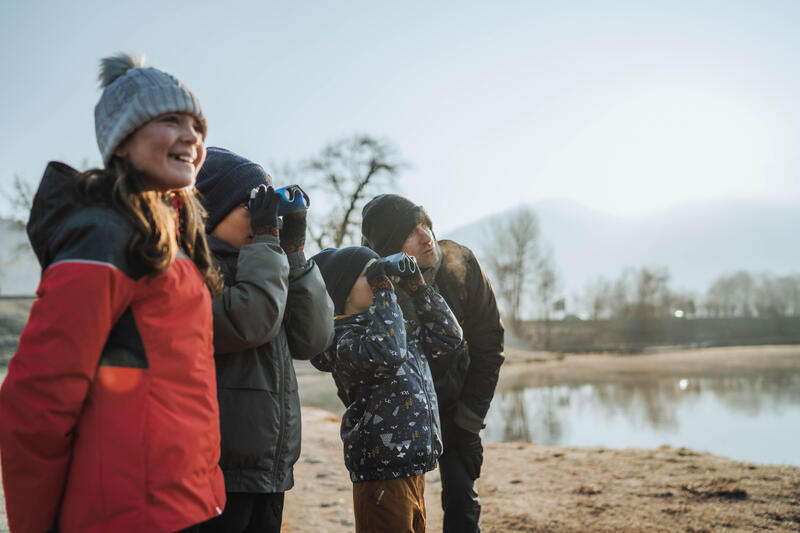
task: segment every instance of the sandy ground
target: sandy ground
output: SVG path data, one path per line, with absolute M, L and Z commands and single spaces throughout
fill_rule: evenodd
M 575 532 L 582 531 L 655 531 L 659 532 L 744 531 L 800 531 L 800 468 L 739 462 L 682 448 L 635 449 L 617 450 L 598 448 L 549 447 L 528 443 L 487 444 L 483 474 L 477 484 L 483 506 L 482 527 L 485 532 L 529 531 Z M 800 368 L 800 346 L 725 348 L 665 352 L 634 356 L 590 355 L 559 357 L 552 354 L 509 351 L 498 388 L 513 387 L 515 382 L 553 384 L 600 380 L 638 379 L 644 374 L 683 376 L 725 374 L 729 372 L 770 368 Z M 351 483 L 343 465 L 338 416 L 316 407 L 303 408 L 303 440 L 301 456 L 295 470 L 296 487 L 287 494 L 283 532 L 344 532 L 353 530 Z M 441 531 L 440 482 L 437 470 L 426 475 L 426 498 L 430 532 Z M 299 368 L 301 390 L 311 388 L 331 378 Z M 5 516 L 0 510 L 0 531 L 6 531 Z M 323 396 L 330 393 L 319 387 Z
M 733 461 L 708 454 L 673 448 L 613 450 L 598 448 L 545 447 L 527 443 L 487 444 L 483 474 L 477 484 L 483 508 L 482 529 L 488 532 L 528 531 L 579 532 L 654 531 L 658 532 L 743 531 L 800 531 L 800 468 L 757 465 Z M 353 531 L 351 484 L 342 464 L 341 445 L 337 435 L 339 419 L 320 409 L 307 407 L 304 411 L 304 437 L 301 458 L 296 467 L 296 486 L 287 495 L 283 532 Z M 441 531 L 440 484 L 438 474 L 435 470 L 426 477 L 426 501 L 430 531 Z

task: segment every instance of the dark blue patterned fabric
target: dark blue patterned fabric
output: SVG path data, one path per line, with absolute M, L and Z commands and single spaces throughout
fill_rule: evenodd
M 311 361 L 318 368 L 332 373 L 341 398 L 347 407 L 341 426 L 345 462 L 353 482 L 400 478 L 421 474 L 433 469 L 442 450 L 438 405 L 426 354 L 430 357 L 455 349 L 463 342 L 461 328 L 442 297 L 427 285 L 422 285 L 412 297 L 419 321 L 405 321 L 391 286 L 375 288 L 372 306 L 365 312 L 338 318 L 335 322 L 335 340 L 330 349 Z

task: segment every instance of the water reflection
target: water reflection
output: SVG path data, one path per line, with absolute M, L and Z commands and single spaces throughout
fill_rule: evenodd
M 547 445 L 594 445 L 618 447 L 671 445 L 692 447 L 743 460 L 800 464 L 800 452 L 794 450 L 800 434 L 800 370 L 791 371 L 781 370 L 757 374 L 719 377 L 692 377 L 530 387 L 499 393 L 493 401 L 483 435 L 486 442 L 509 441 L 530 441 Z

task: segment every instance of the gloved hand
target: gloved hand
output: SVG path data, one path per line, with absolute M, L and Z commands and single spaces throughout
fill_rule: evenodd
M 393 288 L 391 281 L 387 275 L 386 268 L 386 262 L 383 262 L 379 259 L 371 264 L 367 269 L 366 274 L 367 281 L 373 289 L 384 288 Z
M 416 262 L 416 259 L 412 256 L 405 256 L 405 269 L 397 274 L 399 278 L 398 286 L 404 290 L 407 294 L 412 295 L 421 287 L 425 284 L 425 282 L 421 270 Z
M 483 460 L 483 450 L 480 435 L 454 425 L 454 439 L 458 448 L 461 459 L 465 467 L 466 472 L 472 480 L 480 478 L 480 472 Z
M 287 254 L 302 251 L 306 240 L 307 220 L 307 209 L 289 214 L 283 216 L 283 227 L 280 232 L 280 244 L 282 248 Z
M 248 206 L 251 217 L 251 225 L 254 235 L 263 235 L 268 234 L 279 237 L 278 222 L 278 210 L 280 203 L 279 197 L 275 192 L 273 186 L 260 185 L 259 187 L 252 189 Z

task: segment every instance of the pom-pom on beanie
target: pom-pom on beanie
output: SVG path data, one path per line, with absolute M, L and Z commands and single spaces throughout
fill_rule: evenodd
M 101 59 L 99 79 L 103 92 L 99 101 L 95 108 L 95 126 L 97 141 L 103 160 L 104 165 L 108 165 L 116 149 L 127 137 L 150 120 L 164 114 L 178 112 L 193 115 L 201 122 L 205 131 L 206 121 L 198 99 L 182 82 L 169 74 L 151 67 L 146 67 L 143 58 L 133 58 L 125 53 Z
M 423 207 L 415 204 L 406 198 L 396 194 L 383 194 L 375 197 L 366 204 L 362 211 L 362 244 L 373 249 L 382 257 L 400 252 L 405 241 L 419 223 L 427 224 L 432 230 L 432 221 Z
M 272 185 L 271 178 L 260 165 L 224 148 L 210 147 L 207 150 L 207 157 L 197 176 L 196 187 L 201 194 L 200 199 L 208 214 L 206 229 L 208 233 L 212 232 L 219 222 L 223 220 L 233 208 L 249 199 L 251 190 L 261 185 Z
M 340 249 L 328 248 L 313 256 L 312 260 L 316 263 L 325 282 L 328 293 L 334 305 L 334 314 L 339 315 L 343 314 L 346 301 L 352 288 L 368 261 L 379 258 L 377 254 L 369 248 L 358 246 L 353 246 Z

